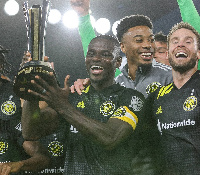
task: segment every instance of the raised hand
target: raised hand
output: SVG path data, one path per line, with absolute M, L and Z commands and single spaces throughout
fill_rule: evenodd
M 80 17 L 83 16 L 87 15 L 89 13 L 90 1 L 91 0 L 70 0 L 70 3 L 74 11 L 76 11 L 76 12 Z
M 70 75 L 66 76 L 64 83 L 64 88 L 60 88 L 58 85 L 56 80 L 55 77 L 52 72 L 48 75 L 47 74 L 44 81 L 41 77 L 37 76 L 36 75 L 34 80 L 31 80 L 32 86 L 33 84 L 33 89 L 28 90 L 28 92 L 40 99 L 41 101 L 45 101 L 50 107 L 57 111 L 59 109 L 60 109 L 65 106 L 68 102 L 68 96 L 70 92 L 70 87 L 69 89 L 68 82 L 69 76 Z M 49 81 L 45 81 L 45 80 L 48 80 Z

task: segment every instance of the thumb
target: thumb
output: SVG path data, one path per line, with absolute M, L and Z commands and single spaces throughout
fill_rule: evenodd
M 68 82 L 68 81 L 70 77 L 70 75 L 68 75 L 65 77 L 64 84 L 64 88 L 65 88 L 69 87 Z

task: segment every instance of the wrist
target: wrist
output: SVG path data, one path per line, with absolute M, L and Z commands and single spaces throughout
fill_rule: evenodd
M 79 23 L 80 21 L 79 25 L 80 25 L 88 20 L 90 20 L 90 14 L 89 13 L 83 16 L 79 17 Z

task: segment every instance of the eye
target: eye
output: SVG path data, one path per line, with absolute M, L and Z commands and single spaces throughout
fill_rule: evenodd
M 191 40 L 187 40 L 186 42 L 187 44 L 191 44 L 192 43 Z
M 87 52 L 87 57 L 93 57 L 94 56 L 94 52 L 90 51 Z
M 112 53 L 108 52 L 105 52 L 101 54 L 103 55 L 101 56 L 106 57 L 113 57 Z
M 173 44 L 177 44 L 178 42 L 178 40 L 173 40 L 172 42 Z
M 136 39 L 136 43 L 142 43 L 143 41 L 143 39 Z

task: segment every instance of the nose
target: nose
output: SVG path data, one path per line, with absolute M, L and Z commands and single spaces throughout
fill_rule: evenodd
M 143 42 L 143 46 L 142 47 L 146 49 L 150 49 L 152 46 L 152 42 L 150 40 L 146 40 Z
M 185 43 L 183 41 L 179 41 L 178 43 L 178 47 L 182 47 L 180 48 L 185 47 Z
M 94 61 L 101 61 L 102 59 L 101 54 L 95 54 L 92 59 Z

